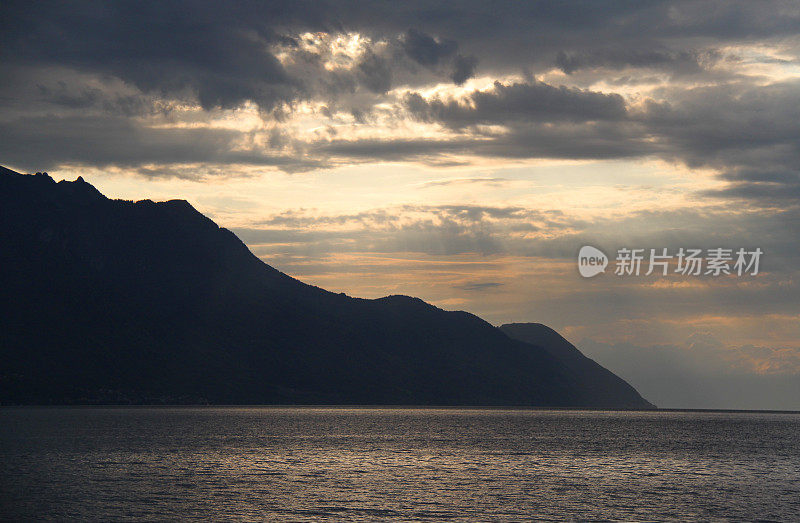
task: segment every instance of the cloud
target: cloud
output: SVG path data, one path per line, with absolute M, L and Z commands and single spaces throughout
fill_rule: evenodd
M 454 288 L 466 291 L 485 291 L 495 289 L 504 285 L 503 283 L 497 282 L 474 282 L 461 285 L 454 286 Z
M 555 65 L 566 74 L 572 74 L 579 70 L 589 68 L 622 69 L 627 67 L 636 68 L 647 68 L 666 69 L 676 74 L 694 74 L 706 71 L 713 67 L 722 57 L 718 50 L 712 49 L 702 51 L 686 50 L 677 51 L 654 49 L 622 49 L 607 48 L 567 53 L 561 50 L 556 54 Z
M 423 162 L 431 166 L 462 165 L 474 158 L 508 159 L 535 158 L 594 159 L 655 157 L 716 170 L 730 185 L 702 192 L 704 196 L 743 199 L 766 205 L 798 195 L 798 82 L 747 72 L 747 63 L 775 66 L 797 62 L 796 28 L 800 13 L 791 2 L 773 2 L 767 11 L 743 2 L 713 2 L 706 9 L 684 2 L 559 5 L 458 3 L 452 5 L 301 2 L 231 3 L 223 10 L 213 3 L 115 3 L 98 10 L 93 3 L 50 3 L 34 9 L 24 2 L 4 2 L 0 43 L 3 55 L 0 118 L 17 150 L 5 148 L 22 167 L 36 163 L 27 142 L 31 117 L 52 117 L 55 127 L 80 115 L 84 143 L 61 136 L 37 143 L 42 168 L 77 162 L 92 166 L 141 164 L 187 162 L 189 126 L 208 128 L 196 133 L 198 162 L 234 162 L 273 166 L 291 172 L 325 166 L 388 160 Z M 186 108 L 195 105 L 208 113 L 229 111 L 220 118 L 234 118 L 241 106 L 255 105 L 266 129 L 251 131 L 254 138 L 208 129 L 212 124 Z M 475 76 L 478 63 L 491 84 L 465 91 L 441 89 L 443 83 L 462 85 Z M 115 126 L 132 141 L 134 153 L 124 154 L 105 133 Z M 151 125 L 158 114 L 167 114 L 182 126 Z M 268 147 L 242 149 L 241 141 L 259 139 Z M 625 87 L 642 85 L 643 80 L 657 83 L 632 95 Z M 416 135 L 413 125 L 426 124 L 426 135 Z M 554 65 L 569 75 L 553 75 Z M 672 76 L 653 79 L 659 70 Z M 90 116 L 98 127 L 89 130 Z
M 454 61 L 453 70 L 450 77 L 456 85 L 463 85 L 466 81 L 474 76 L 478 61 L 476 57 L 472 56 L 457 55 Z
M 427 100 L 415 93 L 408 94 L 404 101 L 406 107 L 413 116 L 425 121 L 436 121 L 455 129 L 482 124 L 506 124 L 514 122 L 584 122 L 596 120 L 618 120 L 624 118 L 626 111 L 624 100 L 619 95 L 594 92 L 561 86 L 557 87 L 540 82 L 505 84 L 496 81 L 490 91 L 475 90 L 460 100 L 443 100 L 439 98 Z
M 437 66 L 451 64 L 452 70 L 449 77 L 457 85 L 463 85 L 468 79 L 473 77 L 479 60 L 473 55 L 465 56 L 457 53 L 458 43 L 453 40 L 445 40 L 437 39 L 425 33 L 415 29 L 409 29 L 403 36 L 400 41 L 401 46 L 406 55 L 415 63 L 435 70 Z
M 23 2 L 4 2 L 2 44 L 5 61 L 58 65 L 112 74 L 145 90 L 176 94 L 187 89 L 196 93 L 207 105 L 232 106 L 246 98 L 269 106 L 304 94 L 303 78 L 291 75 L 281 61 L 275 47 L 303 49 L 303 34 L 355 32 L 397 42 L 404 54 L 415 63 L 429 68 L 454 59 L 459 52 L 468 62 L 474 58 L 495 72 L 517 70 L 522 66 L 542 70 L 557 61 L 582 64 L 643 66 L 669 62 L 701 62 L 707 51 L 737 41 L 795 36 L 800 15 L 792 2 L 772 2 L 767 10 L 746 2 L 705 2 L 705 7 L 685 2 L 640 3 L 616 2 L 558 5 L 511 3 L 500 5 L 471 1 L 433 7 L 426 2 L 376 3 L 292 2 L 279 0 L 266 3 L 232 2 L 223 9 L 213 2 L 121 2 L 98 9 L 92 2 L 45 2 L 38 10 Z M 598 51 L 598 34 L 616 46 Z M 464 60 L 455 70 L 467 71 Z
M 794 137 L 800 133 L 800 83 L 796 80 L 787 80 L 764 86 L 743 85 L 694 89 L 683 93 L 673 102 L 651 103 L 638 118 L 653 136 L 659 136 L 664 144 L 665 155 L 678 159 L 691 166 L 710 167 L 719 171 L 722 178 L 733 183 L 728 188 L 715 191 L 706 191 L 706 195 L 744 197 L 758 201 L 768 202 L 799 196 L 800 180 L 800 146 Z
M 139 125 L 136 121 L 124 117 L 80 116 L 59 117 L 46 117 L 22 118 L 8 122 L 0 122 L 0 133 L 7 138 L 0 142 L 0 154 L 6 162 L 27 171 L 51 170 L 60 165 L 69 164 L 88 165 L 100 167 L 121 166 L 138 169 L 140 173 L 152 176 L 171 176 L 173 164 L 210 164 L 215 165 L 237 164 L 278 167 L 288 170 L 307 170 L 320 167 L 320 161 L 299 159 L 295 156 L 274 152 L 257 147 L 243 149 L 238 145 L 248 137 L 245 133 L 229 129 L 191 128 L 152 128 Z M 147 166 L 154 164 L 160 167 L 155 169 Z
M 619 248 L 667 248 L 671 254 L 691 246 L 762 249 L 761 274 L 753 279 L 729 278 L 713 281 L 709 278 L 687 279 L 683 277 L 618 279 L 609 276 L 607 294 L 594 294 L 589 303 L 615 303 L 623 293 L 629 301 L 638 303 L 636 314 L 657 316 L 670 300 L 677 299 L 678 311 L 693 313 L 711 307 L 702 298 L 711 300 L 714 308 L 741 315 L 752 310 L 753 303 L 758 303 L 762 313 L 796 308 L 798 245 L 783 232 L 796 226 L 800 217 L 797 212 L 783 211 L 768 213 L 718 207 L 701 210 L 684 208 L 656 211 L 634 211 L 622 216 L 582 219 L 563 211 L 514 206 L 462 205 L 441 204 L 437 205 L 403 205 L 342 214 L 332 214 L 310 209 L 285 211 L 251 225 L 249 229 L 237 229 L 249 244 L 274 244 L 276 253 L 297 247 L 325 255 L 341 252 L 383 253 L 416 252 L 429 254 L 456 253 L 491 253 L 535 259 L 567 260 L 572 270 L 578 245 L 595 245 L 612 255 Z M 582 295 L 577 292 L 574 301 L 563 306 L 583 313 Z
M 315 150 L 325 155 L 355 162 L 364 161 L 405 161 L 428 158 L 433 159 L 442 155 L 450 153 L 464 152 L 476 144 L 476 139 L 471 138 L 455 139 L 403 138 L 388 139 L 372 138 L 364 138 L 349 140 L 329 140 L 316 144 Z
M 392 78 L 391 70 L 385 60 L 371 52 L 368 52 L 357 66 L 362 74 L 361 79 L 362 83 L 371 91 L 377 93 L 385 93 L 391 88 Z
M 108 4 L 101 9 L 88 2 L 78 2 L 68 6 L 56 3 L 43 4 L 34 13 L 23 3 L 12 2 L 5 9 L 5 19 L 11 22 L 4 27 L 5 60 L 14 63 L 49 65 L 110 74 L 147 92 L 155 92 L 170 96 L 195 95 L 203 107 L 233 107 L 251 99 L 266 108 L 272 108 L 276 103 L 296 97 L 300 86 L 288 76 L 278 60 L 266 48 L 280 37 L 270 27 L 247 21 L 247 16 L 262 17 L 269 12 L 255 12 L 246 4 L 232 4 L 222 11 L 210 4 L 156 3 L 152 2 Z M 297 11 L 289 2 L 283 6 L 289 16 Z M 274 14 L 281 13 L 280 5 L 266 8 Z
M 414 29 L 409 29 L 402 39 L 402 45 L 403 49 L 408 56 L 418 64 L 428 66 L 433 66 L 454 55 L 458 47 L 456 42 L 451 40 L 438 41 L 429 35 Z
M 433 187 L 437 187 L 457 185 L 463 185 L 480 184 L 494 186 L 501 186 L 512 180 L 506 178 L 494 177 L 477 177 L 475 178 L 455 178 L 439 180 L 433 180 L 424 183 L 420 186 L 426 188 Z
M 276 244 L 283 251 L 294 248 L 305 253 L 327 254 L 339 252 L 374 252 L 378 253 L 411 252 L 448 255 L 462 253 L 498 254 L 517 250 L 510 235 L 531 233 L 538 230 L 563 231 L 582 225 L 580 221 L 556 211 L 544 211 L 512 206 L 446 205 L 404 205 L 349 214 L 327 215 L 309 210 L 286 211 L 259 222 L 254 222 L 251 227 L 233 229 L 246 243 L 256 245 Z

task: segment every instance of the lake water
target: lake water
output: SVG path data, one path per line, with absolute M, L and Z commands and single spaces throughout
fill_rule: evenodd
M 800 520 L 800 414 L 697 412 L 627 412 L 512 410 L 302 408 L 0 408 L 0 520 L 63 519 L 141 520 L 186 519 L 309 521 L 368 520 L 520 520 L 524 519 L 717 520 Z

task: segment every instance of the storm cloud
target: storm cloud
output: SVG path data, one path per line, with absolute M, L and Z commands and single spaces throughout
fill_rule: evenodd
M 427 3 L 231 2 L 222 9 L 212 2 L 42 3 L 4 2 L 0 43 L 3 77 L 0 117 L 8 140 L 0 151 L 6 161 L 23 168 L 54 168 L 62 164 L 130 166 L 189 162 L 239 163 L 297 172 L 349 162 L 417 160 L 432 166 L 462 163 L 453 157 L 594 159 L 656 157 L 714 169 L 729 186 L 704 192 L 707 196 L 769 202 L 798 195 L 798 85 L 788 77 L 766 82 L 762 71 L 747 75 L 745 67 L 754 60 L 742 50 L 746 45 L 776 48 L 755 60 L 767 65 L 796 64 L 798 56 L 797 30 L 800 12 L 792 2 L 773 2 L 768 10 L 743 2 L 642 2 L 510 3 L 489 6 L 481 2 L 431 5 Z M 248 131 L 249 149 L 229 130 L 175 110 L 189 104 L 211 113 L 254 105 L 264 124 Z M 444 127 L 445 132 L 422 139 L 383 133 L 379 138 L 362 127 L 401 128 L 408 119 Z M 320 124 L 331 123 L 319 136 L 300 136 L 291 125 L 305 106 L 314 106 Z M 425 87 L 449 83 L 458 86 L 481 75 L 494 83 L 462 92 L 425 94 Z M 641 82 L 656 82 L 633 97 L 624 85 L 641 86 Z M 60 127 L 75 123 L 81 131 L 69 140 Z M 30 146 L 32 125 L 38 125 L 42 136 L 35 147 Z M 171 113 L 172 128 L 153 119 L 160 113 Z M 52 130 L 38 124 L 34 115 L 53 119 Z M 131 145 L 126 152 L 118 146 L 125 132 Z M 207 130 L 187 132 L 186 123 Z

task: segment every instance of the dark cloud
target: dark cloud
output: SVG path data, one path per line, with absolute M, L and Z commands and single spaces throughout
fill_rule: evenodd
M 706 196 L 746 199 L 766 205 L 800 196 L 798 83 L 730 74 L 722 80 L 713 69 L 730 58 L 719 50 L 744 45 L 783 46 L 783 54 L 792 54 L 800 16 L 793 2 L 774 1 L 766 9 L 750 2 L 541 2 L 378 3 L 274 2 L 192 2 L 36 3 L 9 1 L 0 6 L 0 75 L 0 117 L 5 135 L 1 151 L 16 165 L 52 168 L 62 163 L 133 166 L 156 162 L 178 163 L 195 154 L 194 162 L 241 162 L 293 170 L 350 161 L 413 160 L 439 166 L 458 164 L 466 154 L 496 158 L 550 158 L 593 159 L 658 157 L 716 171 L 730 186 L 702 193 Z M 198 103 L 208 112 L 255 102 L 265 120 L 278 126 L 289 120 L 298 101 L 324 102 L 323 115 L 335 122 L 302 144 L 282 130 L 270 130 L 261 147 L 239 145 L 253 138 L 223 130 L 145 125 L 138 118 L 170 113 L 177 105 Z M 630 107 L 619 94 L 537 81 L 555 65 L 579 83 L 584 70 L 614 86 L 621 80 L 610 73 L 623 69 L 635 86 L 645 68 L 669 71 L 674 79 L 653 94 L 654 100 Z M 409 116 L 450 130 L 434 138 L 342 138 L 336 115 L 351 114 L 357 126 L 375 123 L 377 107 L 399 106 L 397 120 Z M 484 75 L 528 73 L 529 81 L 501 82 L 456 99 L 417 95 L 418 88 L 449 80 L 460 85 L 475 74 L 478 62 Z M 345 35 L 351 32 L 363 34 L 365 42 L 349 68 L 331 69 L 324 60 L 343 59 L 315 43 L 316 35 Z M 400 87 L 411 90 L 399 104 L 390 90 Z M 798 57 L 764 57 L 762 61 L 789 63 Z M 674 80 L 690 74 L 701 87 Z M 62 126 L 77 125 L 71 136 Z
M 393 41 L 399 38 L 402 50 L 413 62 L 429 68 L 451 62 L 450 77 L 459 84 L 471 76 L 478 60 L 491 71 L 518 71 L 522 66 L 541 70 L 556 62 L 569 72 L 582 67 L 605 67 L 666 65 L 674 69 L 702 67 L 710 50 L 735 40 L 795 35 L 800 16 L 789 2 L 773 2 L 768 10 L 746 2 L 679 2 L 629 2 L 517 3 L 489 4 L 478 1 L 431 5 L 427 2 L 380 3 L 366 2 L 342 3 L 273 0 L 269 2 L 228 2 L 223 9 L 215 2 L 113 2 L 99 7 L 93 2 L 39 2 L 35 7 L 27 2 L 4 1 L 2 8 L 0 46 L 4 62 L 29 65 L 71 67 L 84 71 L 113 75 L 142 89 L 171 96 L 196 96 L 205 107 L 232 107 L 249 99 L 268 109 L 278 104 L 309 96 L 313 90 L 305 76 L 290 73 L 276 58 L 271 46 L 299 47 L 299 34 L 308 31 L 356 31 Z M 603 41 L 616 43 L 616 48 L 597 51 L 597 35 L 602 35 Z M 370 85 L 377 92 L 384 83 Z
M 0 84 L 0 116 L 4 120 L 8 120 L 16 116 L 50 115 L 61 116 L 68 114 L 88 115 L 88 113 L 130 117 L 152 115 L 168 111 L 169 106 L 157 96 L 147 95 L 132 87 L 125 86 L 122 82 L 106 77 L 89 77 L 69 69 L 59 68 L 49 70 L 0 64 L 0 76 L 4 79 Z
M 763 86 L 743 85 L 697 88 L 678 94 L 673 102 L 649 103 L 644 113 L 632 117 L 640 122 L 651 136 L 658 137 L 664 146 L 663 154 L 684 162 L 691 167 L 708 167 L 719 171 L 722 178 L 733 183 L 727 189 L 706 191 L 707 195 L 746 197 L 765 202 L 800 197 L 800 143 L 796 138 L 800 133 L 800 81 L 790 80 Z
M 717 50 L 711 49 L 700 52 L 692 50 L 675 51 L 651 49 L 596 49 L 592 50 L 567 53 L 561 50 L 556 54 L 555 65 L 565 73 L 570 74 L 585 68 L 596 68 L 621 69 L 626 67 L 667 69 L 678 74 L 692 74 L 707 70 L 721 59 L 721 55 Z
M 361 74 L 361 82 L 371 91 L 377 93 L 384 93 L 390 89 L 392 84 L 392 72 L 386 60 L 372 52 L 368 52 L 357 66 Z
M 431 36 L 414 29 L 411 29 L 407 31 L 402 40 L 402 47 L 406 54 L 413 60 L 419 64 L 427 66 L 432 66 L 436 65 L 445 59 L 452 57 L 456 52 L 458 47 L 456 42 L 451 40 L 438 41 Z
M 454 128 L 483 124 L 505 124 L 518 121 L 531 122 L 555 122 L 560 121 L 583 122 L 598 120 L 619 120 L 626 116 L 626 108 L 623 98 L 615 94 L 606 94 L 561 86 L 557 87 L 541 82 L 534 81 L 530 83 L 517 83 L 506 85 L 496 81 L 491 91 L 476 90 L 469 94 L 465 100 L 443 100 L 436 98 L 429 101 L 414 93 L 408 94 L 404 102 L 411 115 L 425 121 L 437 121 Z
M 506 85 L 497 82 L 492 89 L 472 92 L 457 100 L 427 99 L 415 93 L 406 94 L 403 106 L 418 120 L 439 123 L 458 132 L 470 128 L 476 138 L 470 149 L 474 154 L 499 157 L 610 158 L 657 156 L 689 166 L 711 168 L 731 184 L 727 188 L 704 191 L 705 196 L 738 197 L 765 202 L 800 198 L 800 141 L 800 83 L 792 80 L 761 87 L 741 82 L 735 85 L 696 88 L 675 92 L 669 102 L 648 101 L 643 108 L 629 109 L 621 96 L 551 85 L 536 81 Z M 481 125 L 499 125 L 504 131 L 479 129 Z
M 780 205 L 784 204 L 796 205 L 800 199 L 800 182 L 795 181 L 789 184 L 781 183 L 747 182 L 730 184 L 726 188 L 718 189 L 705 190 L 701 192 L 702 195 L 715 198 L 730 199 L 754 200 L 768 204 Z
M 349 27 L 369 27 L 374 31 L 402 32 L 411 27 L 444 40 L 456 40 L 462 53 L 475 55 L 485 70 L 493 72 L 519 71 L 521 64 L 537 72 L 553 66 L 560 51 L 568 56 L 592 55 L 597 48 L 610 42 L 616 45 L 615 55 L 641 56 L 627 60 L 638 62 L 655 52 L 674 59 L 660 62 L 661 66 L 674 71 L 681 54 L 704 53 L 708 49 L 717 49 L 736 41 L 796 36 L 800 15 L 791 0 L 769 2 L 768 9 L 753 2 L 716 0 L 697 2 L 679 0 L 662 2 L 611 1 L 607 2 L 581 1 L 565 3 L 543 2 L 487 2 L 476 0 L 454 3 L 407 2 L 388 4 L 361 5 L 346 14 Z M 607 62 L 613 68 L 619 67 L 620 59 Z M 659 66 L 659 61 L 650 59 L 648 66 Z
M 292 20 L 300 22 L 298 6 L 291 3 L 254 5 L 245 3 L 233 3 L 222 9 L 209 3 L 157 2 L 117 2 L 99 6 L 88 1 L 69 4 L 45 2 L 34 7 L 22 2 L 10 2 L 4 7 L 2 44 L 4 61 L 20 64 L 67 67 L 113 75 L 146 91 L 172 96 L 194 95 L 204 107 L 234 107 L 249 99 L 269 109 L 277 103 L 297 97 L 300 84 L 288 76 L 274 55 L 267 51 L 266 46 L 281 39 L 270 24 Z M 312 14 L 303 17 L 304 25 L 320 27 Z
M 491 131 L 480 130 L 468 135 L 460 135 L 450 138 L 399 138 L 389 139 L 367 138 L 356 140 L 328 140 L 314 145 L 312 149 L 323 156 L 342 162 L 413 161 L 433 166 L 459 165 L 464 162 L 447 162 L 446 157 L 454 154 L 503 159 L 555 158 L 564 159 L 611 159 L 641 157 L 656 153 L 664 147 L 647 139 L 638 126 L 601 123 L 577 124 L 573 123 L 551 124 L 532 124 L 525 121 L 524 125 L 512 126 L 510 132 L 496 134 Z
M 524 124 L 511 127 L 507 134 L 478 143 L 473 150 L 478 154 L 498 158 L 550 158 L 573 159 L 609 159 L 642 157 L 655 154 L 662 148 L 661 144 L 651 141 L 641 128 L 627 123 L 592 122 L 583 124 L 568 123 L 554 124 Z
M 450 77 L 456 85 L 461 85 L 467 80 L 475 75 L 475 70 L 477 66 L 478 62 L 477 58 L 473 56 L 467 56 L 459 55 L 454 59 L 453 70 Z
M 352 30 L 372 34 L 390 12 L 372 4 L 335 6 L 325 2 L 301 2 L 274 0 L 268 2 L 232 2 L 222 7 L 213 2 L 140 2 L 124 1 L 98 6 L 91 2 L 43 2 L 34 7 L 24 2 L 4 2 L 0 19 L 0 51 L 5 65 L 70 68 L 80 71 L 113 76 L 146 92 L 172 98 L 197 100 L 204 108 L 232 108 L 250 100 L 266 111 L 341 88 L 350 90 L 351 80 L 326 72 L 318 62 L 319 56 L 301 49 L 298 34 L 308 31 L 338 32 Z M 435 39 L 422 31 L 398 27 L 379 29 L 377 36 L 399 42 L 407 56 L 416 63 L 430 67 L 455 60 L 456 41 Z M 384 93 L 391 85 L 392 60 L 368 50 L 359 66 L 359 78 L 366 87 L 376 93 Z M 307 65 L 303 70 L 289 69 L 276 57 L 276 46 L 294 49 L 298 59 Z M 451 75 L 460 83 L 474 72 L 474 58 L 458 56 Z

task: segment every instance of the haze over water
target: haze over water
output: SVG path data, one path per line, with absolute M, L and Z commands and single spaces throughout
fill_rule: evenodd
M 433 409 L 276 408 L 13 408 L 0 410 L 0 519 L 130 519 L 405 520 L 518 520 L 527 518 L 652 520 L 675 519 L 792 520 L 800 514 L 800 414 L 700 412 L 641 412 Z

